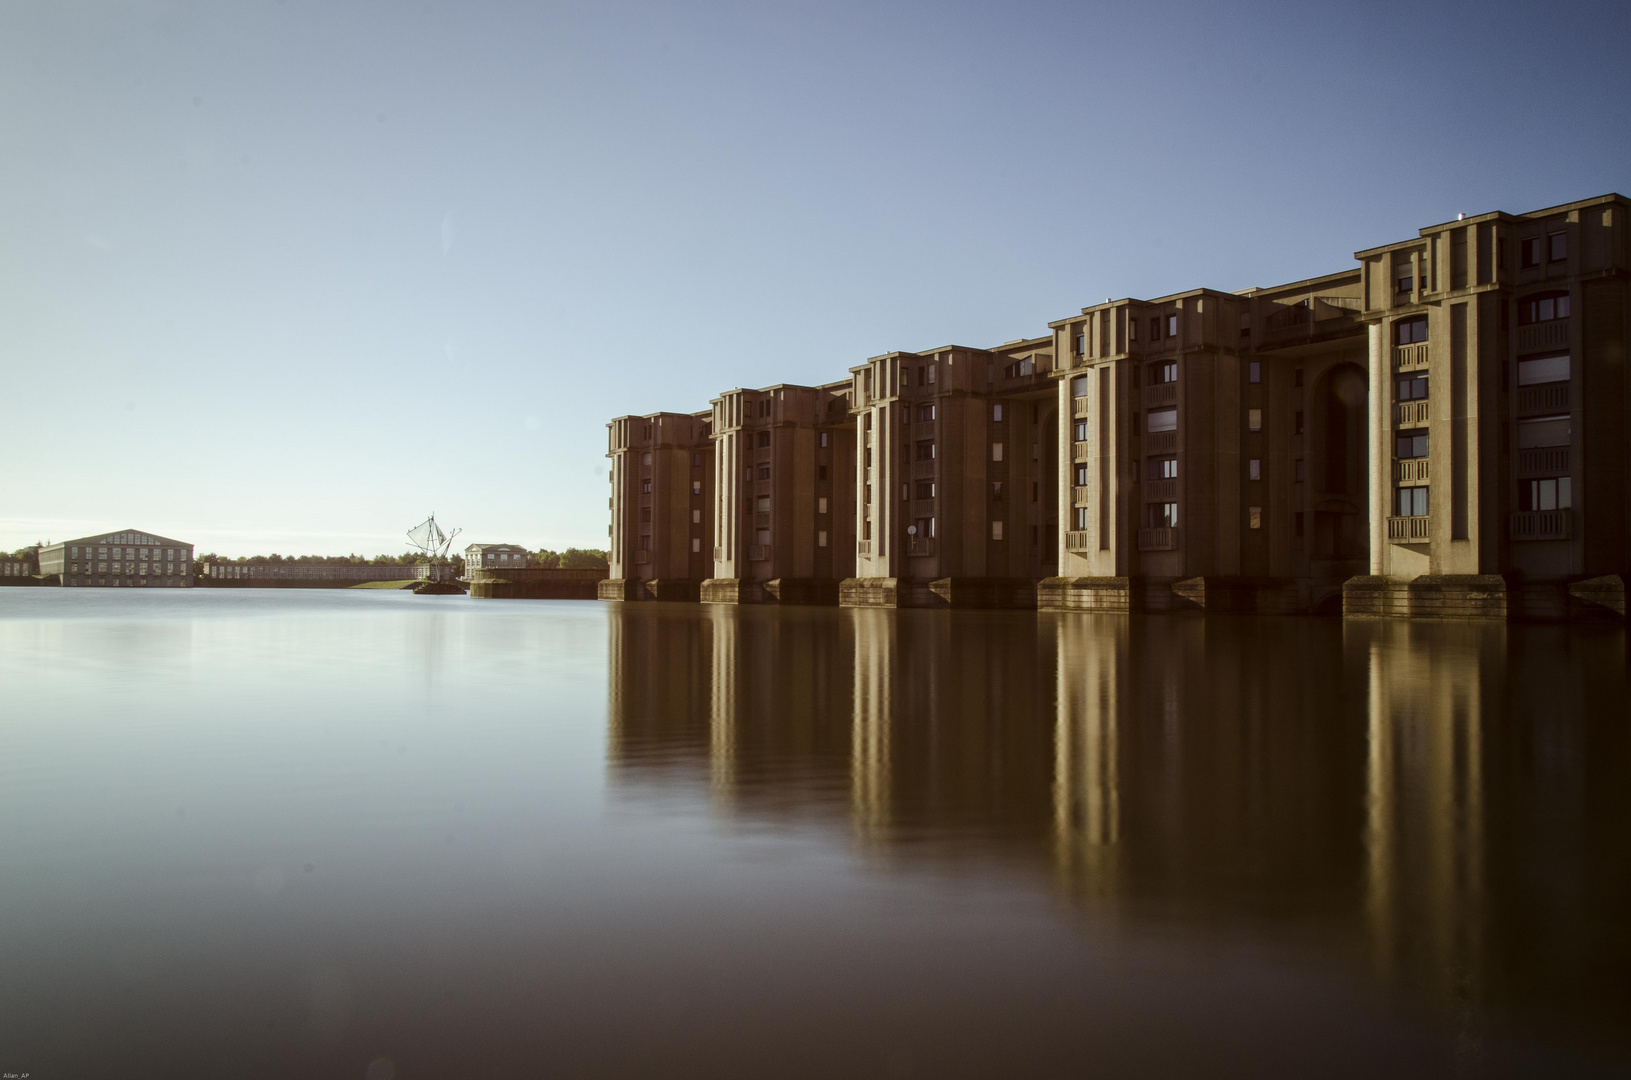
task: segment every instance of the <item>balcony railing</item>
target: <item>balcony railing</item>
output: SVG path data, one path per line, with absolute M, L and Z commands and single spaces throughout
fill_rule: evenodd
M 1168 551 L 1177 549 L 1178 530 L 1174 527 L 1155 527 L 1138 529 L 1138 547 L 1140 551 Z
M 1177 401 L 1177 382 L 1159 383 L 1146 387 L 1144 393 L 1144 404 L 1149 407 L 1169 405 L 1174 405 Z
M 1517 411 L 1520 416 L 1566 411 L 1570 406 L 1570 384 L 1565 382 L 1544 385 L 1519 388 L 1517 394 Z
M 724 561 L 724 550 L 723 546 L 717 545 L 713 547 L 713 558 L 715 562 Z
M 871 540 L 857 540 L 857 555 L 863 557 L 870 557 L 873 553 L 873 545 Z
M 1066 547 L 1068 551 L 1075 552 L 1091 551 L 1090 530 L 1073 530 L 1066 533 Z
M 1566 447 L 1547 448 L 1520 450 L 1518 458 L 1518 470 L 1520 475 L 1535 475 L 1550 476 L 1567 475 L 1570 470 L 1570 450 Z
M 1565 348 L 1569 346 L 1570 328 L 1570 320 L 1565 318 L 1518 328 L 1517 343 L 1518 352 L 1523 353 L 1555 348 Z
M 1395 369 L 1402 372 L 1429 368 L 1429 347 L 1426 342 L 1394 347 Z
M 1396 427 L 1401 428 L 1409 428 L 1425 426 L 1429 423 L 1430 408 L 1427 400 L 1398 403 L 1395 408 L 1396 418 Z
M 749 554 L 749 561 L 755 562 L 762 561 L 768 561 L 771 557 L 771 545 L 754 544 L 749 546 L 748 550 Z
M 1424 544 L 1430 541 L 1429 516 L 1412 516 L 1410 517 L 1389 517 L 1387 521 L 1388 537 L 1389 541 L 1398 544 Z
M 1178 496 L 1177 479 L 1163 479 L 1149 481 L 1144 484 L 1144 498 L 1151 502 L 1172 502 L 1177 500 Z
M 1090 443 L 1083 441 L 1079 441 L 1072 444 L 1072 462 L 1086 462 L 1090 460 Z
M 1160 453 L 1177 451 L 1177 431 L 1172 431 L 1151 433 L 1144 436 L 1144 449 L 1146 453 Z
M 1078 486 L 1072 488 L 1071 496 L 1071 506 L 1086 506 L 1091 505 L 1091 489 L 1087 487 Z
M 1396 480 L 1400 485 L 1417 485 L 1429 483 L 1430 479 L 1429 470 L 1429 459 L 1424 458 L 1398 460 L 1395 464 Z
M 907 547 L 907 555 L 912 556 L 929 556 L 935 553 L 935 537 L 918 537 L 914 536 L 908 538 Z
M 1572 536 L 1572 512 L 1567 509 L 1545 511 L 1515 512 L 1510 515 L 1510 536 L 1513 541 L 1544 541 L 1569 540 Z
M 1072 416 L 1075 418 L 1088 418 L 1090 415 L 1089 404 L 1089 399 L 1085 396 L 1074 396 L 1072 399 Z

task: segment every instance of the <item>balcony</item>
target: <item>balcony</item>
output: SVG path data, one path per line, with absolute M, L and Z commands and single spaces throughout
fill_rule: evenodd
M 1079 441 L 1072 444 L 1072 462 L 1086 462 L 1090 460 L 1090 444 L 1085 441 Z
M 1155 527 L 1138 529 L 1138 550 L 1143 551 L 1171 551 L 1177 549 L 1178 531 L 1176 527 Z
M 750 562 L 768 561 L 771 557 L 771 545 L 757 544 L 748 546 L 748 556 Z
M 1151 480 L 1144 484 L 1144 499 L 1153 502 L 1175 502 L 1178 497 L 1178 487 L 1176 479 Z
M 1400 545 L 1425 544 L 1430 541 L 1430 518 L 1426 516 L 1413 516 L 1409 517 L 1389 517 L 1387 521 L 1388 541 Z
M 857 556 L 862 557 L 870 557 L 873 553 L 873 545 L 871 540 L 857 540 Z
M 1176 452 L 1178 431 L 1166 431 L 1148 434 L 1144 436 L 1144 453 L 1157 453 Z
M 1403 372 L 1426 369 L 1429 367 L 1429 347 L 1426 342 L 1394 347 L 1394 366 L 1397 371 Z
M 907 556 L 931 556 L 935 554 L 935 544 L 936 538 L 911 536 L 907 542 Z
M 1089 399 L 1085 396 L 1074 396 L 1072 399 L 1072 416 L 1075 418 L 1089 418 L 1090 414 L 1089 403 Z
M 1568 509 L 1545 511 L 1515 512 L 1510 515 L 1510 536 L 1513 541 L 1547 541 L 1568 540 L 1572 538 L 1572 512 Z
M 1071 552 L 1085 552 L 1092 549 L 1089 530 L 1075 530 L 1066 532 L 1066 549 Z
M 723 561 L 725 559 L 723 546 L 716 545 L 713 549 L 713 558 L 715 562 Z
M 1429 422 L 1430 408 L 1430 402 L 1426 400 L 1397 403 L 1395 407 L 1396 427 L 1401 429 L 1427 426 Z
M 1520 476 L 1557 476 L 1570 474 L 1570 449 L 1566 447 L 1521 450 L 1518 456 L 1518 472 Z
M 1418 485 L 1430 483 L 1429 458 L 1424 458 L 1396 460 L 1395 464 L 1396 482 L 1401 485 Z
M 1144 403 L 1146 407 L 1151 407 L 1173 405 L 1177 404 L 1177 382 L 1159 383 L 1146 387 L 1144 391 Z
M 1569 347 L 1570 331 L 1570 319 L 1564 318 L 1517 328 L 1517 349 L 1520 354 L 1529 352 L 1565 348 Z
M 1570 407 L 1570 385 L 1566 381 L 1538 386 L 1520 387 L 1517 392 L 1517 412 L 1518 416 L 1539 415 L 1567 411 Z
M 1091 488 L 1078 486 L 1072 488 L 1071 495 L 1071 506 L 1087 506 L 1091 505 Z

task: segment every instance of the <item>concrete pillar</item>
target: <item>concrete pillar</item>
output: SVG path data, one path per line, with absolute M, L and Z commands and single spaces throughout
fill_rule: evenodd
M 1370 575 L 1381 576 L 1386 572 L 1387 526 L 1391 480 L 1391 455 L 1388 443 L 1391 430 L 1386 335 L 1382 322 L 1373 322 L 1368 327 L 1369 343 L 1368 360 L 1369 390 L 1367 412 L 1369 423 L 1369 489 Z

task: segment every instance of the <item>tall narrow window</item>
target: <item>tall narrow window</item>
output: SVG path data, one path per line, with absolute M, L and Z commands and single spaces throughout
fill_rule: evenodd
M 1261 363 L 1258 361 L 1252 361 L 1248 363 L 1248 382 L 1252 384 L 1257 384 L 1261 383 Z
M 1562 231 L 1548 235 L 1548 260 L 1554 262 L 1564 261 L 1567 257 L 1567 234 Z

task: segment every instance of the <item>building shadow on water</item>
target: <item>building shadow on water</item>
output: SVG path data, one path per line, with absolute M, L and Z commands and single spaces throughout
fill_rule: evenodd
M 1631 995 L 1631 761 L 1624 631 L 1350 620 L 1150 617 L 665 605 L 614 605 L 610 615 L 609 762 L 614 790 L 700 795 L 729 818 L 830 830 L 866 857 L 906 869 L 1018 872 L 1058 895 L 1096 930 L 1239 938 L 1352 963 L 1386 993 L 1438 1014 L 1477 1057 L 1489 1031 L 1544 1031 L 1624 1054 Z

